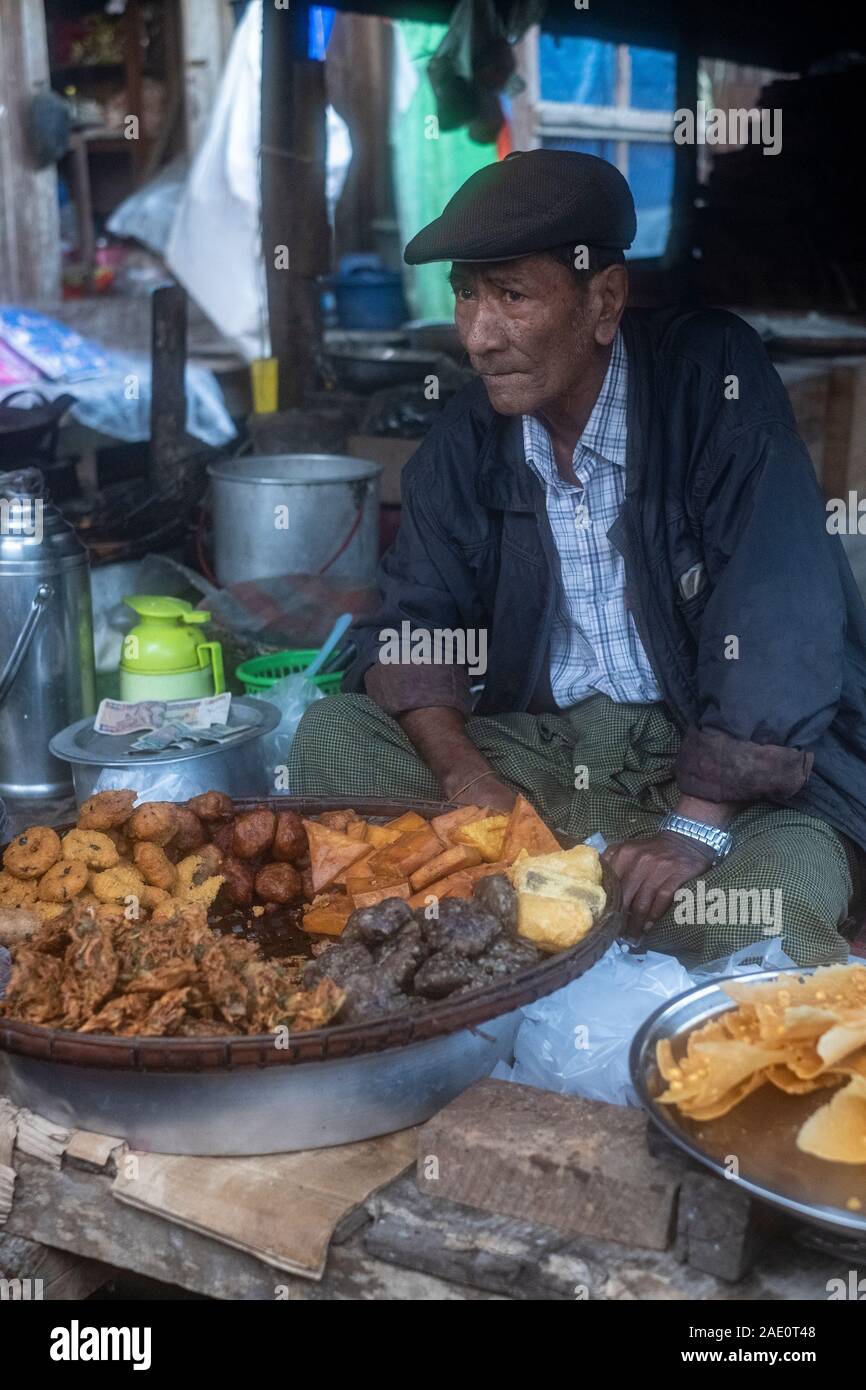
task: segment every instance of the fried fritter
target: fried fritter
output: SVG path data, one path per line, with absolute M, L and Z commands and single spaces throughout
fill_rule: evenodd
M 117 865 L 121 859 L 114 841 L 106 833 L 95 830 L 73 829 L 64 836 L 62 844 L 62 854 L 64 859 L 70 862 L 81 861 L 91 870 L 107 870 Z
M 178 875 L 175 865 L 171 863 L 162 847 L 150 841 L 144 840 L 136 843 L 133 850 L 133 862 L 146 883 L 170 893 L 175 887 Z
M 89 872 L 87 867 L 81 860 L 75 861 L 61 860 L 53 865 L 38 882 L 38 898 L 45 902 L 66 903 L 83 891 L 88 882 Z
M 150 914 L 160 904 L 173 902 L 171 895 L 168 891 L 145 883 L 139 895 L 141 909 Z
M 178 989 L 191 984 L 196 977 L 197 965 L 193 962 L 174 957 L 152 970 L 143 970 L 133 975 L 127 986 L 127 994 L 143 992 L 154 994 L 162 994 L 169 990 Z
M 302 886 L 299 872 L 288 863 L 270 863 L 261 868 L 255 878 L 255 893 L 265 901 L 283 904 L 300 902 L 302 895 Z
M 187 800 L 186 807 L 201 820 L 208 822 L 230 819 L 234 814 L 234 806 L 230 797 L 223 792 L 211 791 Z
M 127 1035 L 136 1036 L 170 1036 L 178 1032 L 185 1018 L 187 1001 L 190 993 L 189 988 L 180 988 L 167 991 L 153 1003 L 144 1018 L 131 1024 L 126 1030 Z
M 8 872 L 19 879 L 30 880 L 40 878 L 60 857 L 60 839 L 55 830 L 45 826 L 34 826 L 28 828 L 8 845 L 3 856 L 3 865 Z
M 63 915 L 67 909 L 67 904 L 61 903 L 40 901 L 38 899 L 28 904 L 28 909 L 34 911 L 42 922 L 48 922 Z
M 95 896 L 105 903 L 120 902 L 127 898 L 139 898 L 145 883 L 139 872 L 131 865 L 118 864 L 112 868 L 92 874 L 90 878 L 90 887 Z
M 99 792 L 85 801 L 79 811 L 78 822 L 79 828 L 106 831 L 121 827 L 129 818 L 139 794 L 136 790 L 120 790 Z
M 35 881 L 17 878 L 6 870 L 2 870 L 0 874 L 0 906 L 12 908 L 24 906 L 35 898 L 37 885 Z
M 113 946 L 110 929 L 96 922 L 85 915 L 70 927 L 71 942 L 64 956 L 65 973 L 61 989 L 66 1025 L 76 1027 L 93 1014 L 107 1001 L 113 991 L 118 975 L 118 959 Z
M 133 812 L 126 824 L 125 833 L 131 841 L 148 841 L 164 846 L 174 835 L 178 825 L 177 808 L 170 802 L 155 801 L 144 803 Z
M 142 993 L 117 996 L 111 1000 L 100 1010 L 84 1021 L 78 1031 L 85 1033 L 124 1034 L 130 1026 L 143 1018 L 149 1011 L 153 997 Z
M 308 853 L 308 844 L 301 817 L 297 812 L 289 810 L 276 812 L 276 825 L 271 853 L 274 861 L 296 863 Z
M 11 974 L 4 998 L 0 1003 L 0 1013 L 29 1023 L 46 1025 L 58 1020 L 63 1011 L 60 989 L 64 964 L 58 959 L 41 953 L 32 944 L 19 946 L 15 949 Z
M 202 873 L 207 873 L 207 863 L 200 855 L 191 855 L 180 861 L 177 866 L 177 881 L 175 886 L 174 895 L 182 904 L 199 903 L 209 908 L 217 895 L 223 880 L 221 875 L 208 875 L 202 879 Z
M 274 839 L 276 824 L 275 814 L 268 809 L 256 809 L 238 816 L 235 820 L 232 839 L 232 854 L 239 859 L 248 860 L 266 855 L 270 850 Z

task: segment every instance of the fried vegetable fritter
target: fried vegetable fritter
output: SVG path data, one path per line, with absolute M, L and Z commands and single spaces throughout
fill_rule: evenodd
M 4 852 L 3 861 L 4 868 L 11 874 L 19 879 L 28 880 L 40 878 L 60 857 L 61 849 L 59 836 L 53 829 L 43 826 L 32 826 L 12 840 Z

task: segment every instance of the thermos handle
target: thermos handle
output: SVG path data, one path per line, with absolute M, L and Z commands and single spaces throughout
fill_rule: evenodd
M 49 584 L 41 584 L 37 590 L 32 602 L 31 608 L 16 641 L 0 677 L 0 705 L 4 702 L 17 676 L 33 637 L 38 623 L 53 592 Z
M 217 642 L 208 642 L 199 644 L 197 651 L 200 665 L 203 670 L 208 663 L 208 653 L 213 674 L 214 694 L 223 693 L 225 689 L 224 670 L 221 644 Z

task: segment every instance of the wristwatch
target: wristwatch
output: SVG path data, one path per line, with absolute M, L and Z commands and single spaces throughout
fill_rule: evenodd
M 671 831 L 701 845 L 714 854 L 714 861 L 718 862 L 729 854 L 733 845 L 733 838 L 730 832 L 709 824 L 672 813 L 666 815 L 662 820 L 659 827 L 661 831 Z

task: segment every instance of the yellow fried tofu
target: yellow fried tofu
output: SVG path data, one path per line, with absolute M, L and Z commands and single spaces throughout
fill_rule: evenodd
M 469 822 L 460 826 L 454 832 L 452 837 L 453 843 L 466 845 L 477 849 L 485 862 L 492 863 L 498 861 L 502 856 L 502 850 L 509 818 L 507 815 L 493 815 L 480 820 Z
M 518 893 L 518 934 L 540 949 L 549 952 L 558 952 L 575 945 L 592 929 L 593 915 L 586 903 L 553 898 L 531 893 Z

